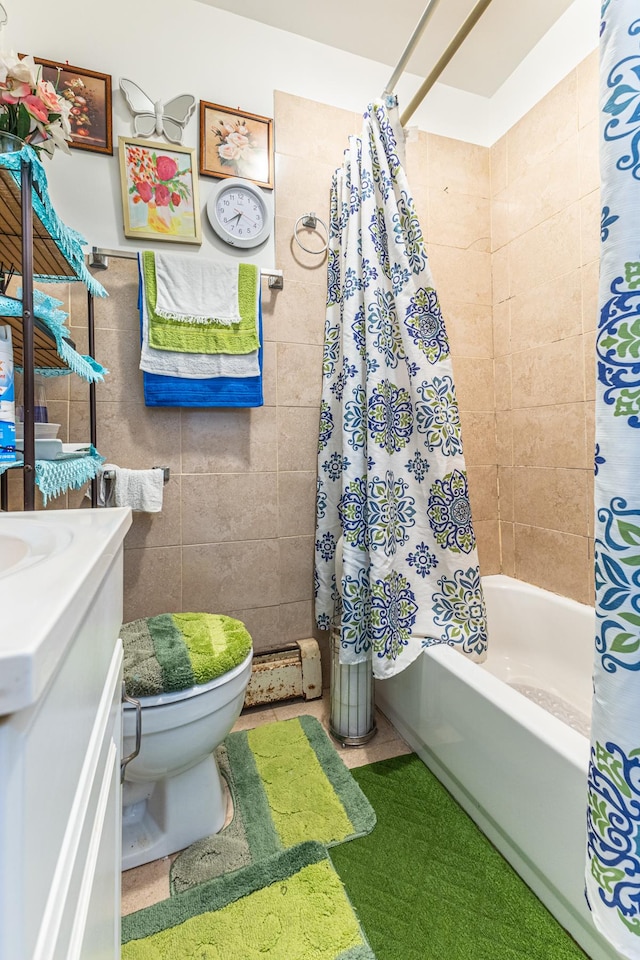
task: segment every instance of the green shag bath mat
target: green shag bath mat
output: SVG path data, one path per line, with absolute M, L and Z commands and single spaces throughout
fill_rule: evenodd
M 325 848 L 320 844 L 309 842 L 243 869 L 228 877 L 218 878 L 123 918 L 121 960 L 375 960 Z
M 369 836 L 331 850 L 332 860 L 378 960 L 588 960 L 582 951 L 416 755 L 408 755 L 357 768 L 352 772 L 377 812 L 377 827 Z
M 219 833 L 196 842 L 178 856 L 171 868 L 171 894 L 179 893 L 195 885 L 271 856 L 305 841 L 315 840 L 329 847 L 366 834 L 375 826 L 375 812 L 338 755 L 319 721 L 309 715 L 293 719 L 267 724 L 254 729 L 230 734 L 219 749 L 218 760 L 222 772 L 228 782 L 234 802 L 234 818 L 230 825 Z

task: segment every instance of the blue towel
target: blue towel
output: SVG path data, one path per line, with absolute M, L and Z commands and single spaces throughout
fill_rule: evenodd
M 258 310 L 259 338 L 260 342 L 259 355 L 260 376 L 241 378 L 223 377 L 200 379 L 188 379 L 143 372 L 145 406 L 205 407 L 258 407 L 263 405 L 262 374 L 263 366 L 262 312 L 260 294 Z M 140 282 L 138 302 L 142 338 L 142 288 Z

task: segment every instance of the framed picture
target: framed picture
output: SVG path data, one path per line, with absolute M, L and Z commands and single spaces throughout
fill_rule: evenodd
M 59 94 L 65 97 L 71 104 L 70 120 L 72 137 L 69 147 L 112 155 L 113 151 L 112 124 L 111 76 L 64 63 L 34 57 L 35 63 L 42 65 L 42 78 L 51 82 Z
M 251 180 L 258 186 L 273 189 L 274 182 L 273 133 L 273 120 L 268 118 L 200 100 L 200 174 L 219 178 L 230 177 L 239 177 Z
M 119 151 L 124 227 L 126 237 L 193 243 L 202 243 L 198 192 L 198 179 L 195 170 L 195 149 L 164 142 L 155 142 L 137 138 L 119 137 Z

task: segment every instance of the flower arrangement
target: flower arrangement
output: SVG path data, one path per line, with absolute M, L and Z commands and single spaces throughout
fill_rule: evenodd
M 253 161 L 251 154 L 256 147 L 254 136 L 247 126 L 245 121 L 241 119 L 235 121 L 233 125 L 220 119 L 211 129 L 218 141 L 217 150 L 221 166 L 231 166 L 238 176 L 248 175 Z
M 92 116 L 95 112 L 92 95 L 80 77 L 74 77 L 71 81 L 64 81 L 64 87 L 61 91 L 61 96 L 70 104 L 69 119 L 74 139 L 86 138 L 91 135 Z
M 127 146 L 127 163 L 130 182 L 129 191 L 133 203 L 155 203 L 156 208 L 168 207 L 173 213 L 182 201 L 189 199 L 189 190 L 182 178 L 190 172 L 188 167 L 184 170 L 179 170 L 177 161 L 171 157 L 137 146 Z
M 0 132 L 12 134 L 32 146 L 38 153 L 43 152 L 52 156 L 56 147 L 69 154 L 68 142 L 71 138 L 71 129 L 69 119 L 71 104 L 59 95 L 51 83 L 42 79 L 40 66 L 36 65 L 31 55 L 21 58 L 12 53 L 0 53 Z

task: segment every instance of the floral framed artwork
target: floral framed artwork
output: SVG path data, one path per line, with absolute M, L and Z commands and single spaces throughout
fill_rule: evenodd
M 124 227 L 126 237 L 193 243 L 202 243 L 198 192 L 198 179 L 195 167 L 195 148 L 135 138 L 119 137 L 119 151 Z
M 251 180 L 258 186 L 273 189 L 274 184 L 273 119 L 200 100 L 200 174 L 219 178 L 239 177 Z
M 71 105 L 69 117 L 72 138 L 69 143 L 70 147 L 109 155 L 113 154 L 112 121 L 112 99 L 111 76 L 65 63 L 34 57 L 35 63 L 41 65 L 43 79 L 51 82 L 60 96 L 65 98 Z

